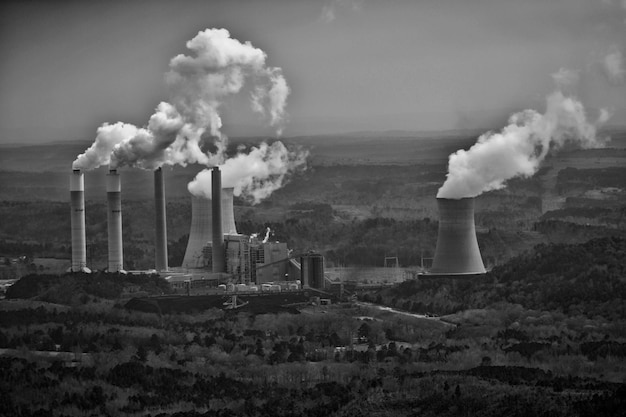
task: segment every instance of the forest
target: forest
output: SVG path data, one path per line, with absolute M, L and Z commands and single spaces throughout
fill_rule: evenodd
M 566 416 L 616 416 L 625 414 L 626 372 L 626 280 L 626 239 L 616 237 L 595 239 L 582 244 L 544 244 L 494 269 L 482 278 L 456 279 L 421 278 L 405 282 L 398 287 L 361 293 L 350 301 L 332 306 L 303 306 L 295 313 L 260 314 L 212 309 L 196 313 L 158 314 L 133 311 L 124 307 L 128 298 L 120 298 L 126 289 L 160 295 L 165 288 L 159 276 L 120 276 L 112 273 L 86 277 L 29 275 L 8 290 L 8 299 L 0 302 L 0 369 L 0 391 L 7 400 L 1 403 L 0 415 L 55 415 L 231 416 L 298 415 L 306 416 L 427 415 L 460 416 L 543 415 Z M 397 307 L 404 315 L 377 308 L 376 304 Z

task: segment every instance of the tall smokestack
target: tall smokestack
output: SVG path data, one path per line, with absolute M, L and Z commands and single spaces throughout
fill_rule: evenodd
M 439 221 L 438 238 L 431 273 L 448 275 L 479 274 L 484 274 L 486 271 L 483 264 L 476 237 L 474 218 L 474 198 L 455 199 L 437 198 L 440 217 Z
M 213 272 L 224 272 L 225 269 L 224 254 L 222 219 L 221 194 L 221 173 L 218 167 L 214 167 L 212 171 L 212 258 Z
M 70 177 L 71 216 L 71 241 L 72 251 L 71 272 L 89 272 L 86 266 L 86 234 L 85 217 L 84 194 L 84 175 L 80 170 L 74 169 Z
M 107 178 L 108 223 L 108 272 L 118 272 L 123 271 L 123 253 L 122 230 L 121 199 L 121 183 L 119 173 L 114 169 L 110 169 Z
M 166 215 L 166 207 L 164 181 L 162 168 L 157 168 L 154 173 L 154 190 L 155 200 L 156 228 L 155 226 L 156 234 L 155 270 L 159 271 L 168 271 L 168 265 L 167 240 Z

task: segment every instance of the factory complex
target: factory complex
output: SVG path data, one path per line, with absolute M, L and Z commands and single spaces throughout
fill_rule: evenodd
M 238 233 L 235 222 L 233 204 L 233 188 L 221 188 L 221 174 L 219 168 L 212 169 L 212 198 L 192 196 L 192 216 L 188 243 L 181 267 L 168 267 L 167 255 L 166 207 L 163 172 L 160 168 L 154 171 L 155 219 L 155 271 L 136 271 L 141 272 L 156 272 L 165 277 L 173 289 L 189 292 L 193 289 L 197 291 L 202 289 L 229 292 L 265 292 L 294 291 L 306 288 L 325 289 L 324 256 L 314 252 L 292 255 L 284 242 L 269 241 L 269 234 L 263 239 Z M 123 255 L 121 197 L 121 182 L 119 173 L 112 168 L 107 175 L 108 272 L 125 273 Z M 86 262 L 86 234 L 84 204 L 84 175 L 82 171 L 74 169 L 70 178 L 72 249 L 71 272 L 90 272 Z

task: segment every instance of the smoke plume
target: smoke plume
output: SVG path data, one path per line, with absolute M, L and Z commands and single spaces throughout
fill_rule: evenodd
M 247 42 L 243 43 L 231 37 L 226 29 L 206 29 L 186 43 L 190 55 L 180 54 L 171 59 L 166 77 L 170 101 L 160 103 L 144 128 L 138 128 L 128 124 L 103 125 L 98 131 L 98 135 L 93 145 L 74 162 L 75 167 L 90 169 L 109 163 L 113 168 L 125 165 L 147 169 L 154 169 L 166 164 L 170 165 L 194 163 L 212 165 L 222 163 L 227 143 L 226 136 L 221 133 L 222 122 L 219 111 L 225 99 L 242 91 L 247 82 L 252 90 L 250 101 L 253 110 L 267 116 L 271 125 L 280 133 L 285 117 L 286 100 L 290 91 L 280 68 L 266 66 L 266 53 Z M 202 151 L 205 140 L 213 140 L 217 150 L 213 155 Z
M 479 137 L 476 143 L 468 151 L 460 150 L 450 155 L 449 159 L 447 179 L 438 192 L 437 197 L 456 199 L 477 196 L 484 192 L 504 188 L 506 180 L 516 177 L 530 177 L 538 170 L 541 163 L 549 153 L 565 147 L 593 148 L 603 146 L 603 141 L 596 137 L 596 125 L 587 121 L 584 108 L 581 102 L 572 97 L 564 95 L 560 90 L 548 95 L 545 113 L 541 114 L 534 110 L 525 110 L 512 115 L 507 126 L 498 133 L 488 132 Z M 606 121 L 609 114 L 602 110 L 598 122 Z
M 267 243 L 269 239 L 271 231 L 271 230 L 268 226 L 266 229 L 266 233 L 264 238 L 262 242 L 263 243 Z
M 73 169 L 89 170 L 94 169 L 100 166 L 109 164 L 111 160 L 111 153 L 115 146 L 120 143 L 133 137 L 137 134 L 138 130 L 134 125 L 119 122 L 112 125 L 106 123 L 97 129 L 97 135 L 93 143 L 84 153 L 79 155 L 73 163 Z
M 255 204 L 266 198 L 273 192 L 284 185 L 291 174 L 300 169 L 305 169 L 308 151 L 289 151 L 282 142 L 277 141 L 270 145 L 263 143 L 258 147 L 253 147 L 248 154 L 240 153 L 234 157 L 227 160 L 220 168 L 222 172 L 222 187 L 227 188 L 234 188 L 234 195 L 243 196 Z M 196 196 L 211 198 L 211 170 L 207 169 L 197 174 L 193 181 L 188 184 L 189 191 Z

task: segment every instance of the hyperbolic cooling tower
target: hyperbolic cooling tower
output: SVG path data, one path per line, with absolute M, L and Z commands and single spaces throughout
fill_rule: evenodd
M 71 241 L 72 251 L 71 272 L 90 272 L 86 265 L 86 237 L 85 216 L 84 193 L 84 175 L 79 169 L 74 169 L 70 177 L 71 216 Z
M 191 225 L 188 243 L 182 266 L 185 268 L 201 268 L 206 266 L 207 261 L 205 247 L 210 246 L 212 252 L 213 232 L 212 200 L 202 197 L 192 196 L 192 214 Z M 221 197 L 222 229 L 224 234 L 237 235 L 233 207 L 233 188 L 222 189 Z
M 108 226 L 108 272 L 119 272 L 123 270 L 123 252 L 122 229 L 121 200 L 121 183 L 119 174 L 116 169 L 111 169 L 107 177 Z
M 430 272 L 434 274 L 454 275 L 471 274 L 484 274 L 486 271 L 483 264 L 476 237 L 474 218 L 474 198 L 452 199 L 437 198 L 440 218 L 439 220 L 438 237 L 433 265 Z
M 158 168 L 154 173 L 154 193 L 155 197 L 156 237 L 155 264 L 155 269 L 158 271 L 168 271 L 167 239 L 166 216 L 166 207 L 164 181 L 162 168 Z

